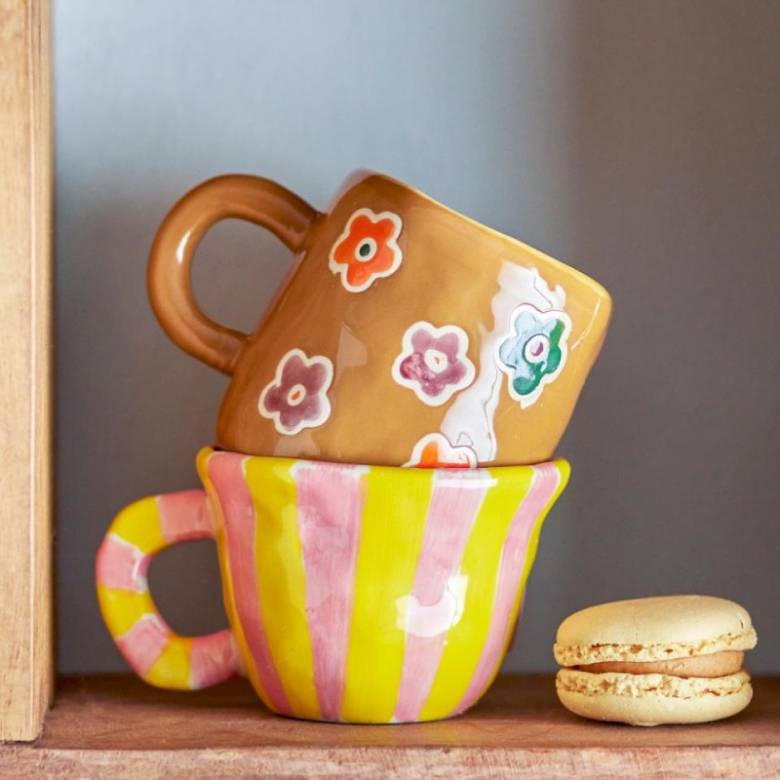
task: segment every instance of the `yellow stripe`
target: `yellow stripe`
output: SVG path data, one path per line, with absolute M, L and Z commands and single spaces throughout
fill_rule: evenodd
M 282 459 L 266 459 L 252 458 L 245 461 L 245 476 L 252 498 L 256 521 L 255 554 L 261 616 L 271 655 L 292 711 L 298 717 L 318 719 L 320 712 L 314 681 L 312 647 L 306 619 L 306 583 L 302 548 L 297 527 L 296 485 L 290 472 L 294 461 Z
M 148 592 L 139 593 L 122 589 L 111 588 L 98 584 L 97 589 L 100 607 L 103 618 L 113 638 L 124 635 L 142 617 L 147 614 L 156 614 L 156 610 Z
M 511 523 L 518 507 L 530 489 L 532 473 L 530 468 L 517 470 L 510 478 L 505 469 L 489 470 L 495 482 L 485 497 L 467 543 L 458 574 L 468 577 L 463 617 L 448 633 L 443 655 L 429 695 L 421 712 L 421 720 L 440 718 L 452 712 L 461 700 L 478 665 L 489 630 L 494 604 L 502 550 Z
M 102 614 L 111 634 L 115 639 L 125 634 L 144 616 L 158 614 L 148 592 L 140 593 L 98 585 L 98 596 Z M 191 642 L 189 638 L 172 635 L 158 658 L 143 679 L 153 685 L 170 689 L 189 689 L 191 685 L 191 673 L 190 656 Z
M 145 554 L 155 553 L 166 547 L 167 543 L 162 534 L 160 516 L 155 497 L 149 497 L 137 501 L 123 509 L 116 517 L 111 525 L 110 532 L 139 548 Z
M 216 529 L 215 536 L 223 593 L 223 601 L 230 628 L 239 650 L 243 665 L 252 685 L 267 706 L 270 702 L 253 662 L 253 658 L 241 626 L 235 603 L 235 593 L 231 574 L 224 528 L 224 519 L 217 493 L 208 474 L 208 462 L 214 451 L 205 447 L 197 455 L 197 471 L 210 499 L 210 506 L 215 522 Z
M 191 688 L 191 667 L 190 658 L 192 639 L 173 635 L 155 662 L 144 677 L 145 681 L 156 686 L 169 689 L 184 690 Z
M 417 563 L 422 544 L 426 518 L 432 490 L 433 470 L 411 470 L 403 479 L 404 490 L 400 490 L 397 469 L 372 467 L 364 479 L 367 493 L 361 524 L 361 535 L 356 564 L 354 604 L 351 625 L 345 692 L 340 715 L 343 720 L 386 722 L 392 718 L 399 688 L 405 648 L 405 633 L 397 624 L 396 600 L 412 592 Z

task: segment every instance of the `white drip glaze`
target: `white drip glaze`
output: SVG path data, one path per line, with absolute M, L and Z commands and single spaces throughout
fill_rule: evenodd
M 531 304 L 541 311 L 564 310 L 566 298 L 565 291 L 558 285 L 553 291 L 535 268 L 527 268 L 505 261 L 498 276 L 499 290 L 492 300 L 493 328 L 490 332 L 480 327 L 479 371 L 476 378 L 472 384 L 458 395 L 443 418 L 441 431 L 454 446 L 470 446 L 475 451 L 479 462 L 489 462 L 496 458 L 497 447 L 494 426 L 494 417 L 505 377 L 496 365 L 495 355 L 498 341 L 504 337 L 513 311 L 521 304 Z

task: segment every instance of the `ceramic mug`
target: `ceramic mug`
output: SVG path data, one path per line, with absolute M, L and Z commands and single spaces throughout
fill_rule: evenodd
M 182 198 L 163 221 L 151 251 L 148 280 L 151 303 L 164 329 L 181 348 L 232 378 L 219 412 L 216 442 L 224 449 L 252 454 L 310 458 L 338 462 L 395 465 L 506 465 L 544 462 L 552 456 L 605 335 L 611 308 L 610 296 L 600 285 L 577 270 L 451 210 L 414 189 L 383 175 L 361 172 L 351 177 L 326 213 L 320 213 L 274 181 L 234 174 L 207 181 Z M 190 284 L 190 265 L 199 241 L 215 221 L 235 216 L 269 228 L 297 257 L 290 274 L 254 333 L 246 335 L 211 321 L 196 306 Z
M 541 465 L 459 470 L 362 466 L 245 455 L 206 449 L 197 456 L 198 470 L 205 489 L 145 498 L 118 513 L 96 556 L 96 577 L 100 608 L 113 639 L 133 669 L 147 682 L 163 688 L 196 689 L 215 684 L 239 672 L 246 673 L 262 701 L 274 712 L 305 719 L 379 723 L 431 720 L 456 715 L 475 703 L 493 680 L 506 653 L 536 551 L 543 519 L 567 483 L 570 466 L 562 459 Z M 147 587 L 146 573 L 152 557 L 167 546 L 199 537 L 216 539 L 229 629 L 203 637 L 179 637 L 158 613 Z

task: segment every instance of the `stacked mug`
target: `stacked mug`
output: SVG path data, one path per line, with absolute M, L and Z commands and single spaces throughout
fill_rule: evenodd
M 198 689 L 244 673 L 266 706 L 280 714 L 316 720 L 383 723 L 430 720 L 456 715 L 475 703 L 494 679 L 511 640 L 544 518 L 568 481 L 569 464 L 551 459 L 605 335 L 612 303 L 604 288 L 578 271 L 451 210 L 411 187 L 382 175 L 360 171 L 349 178 L 327 212 L 320 213 L 290 191 L 267 179 L 232 174 L 205 182 L 180 200 L 166 217 L 152 247 L 148 279 L 151 302 L 162 327 L 181 349 L 232 378 L 218 416 L 216 445 L 197 454 L 197 469 L 204 489 L 150 497 L 128 506 L 116 517 L 99 551 L 96 569 L 100 608 L 113 638 L 130 665 L 147 682 L 164 688 Z M 223 218 L 241 218 L 270 229 L 295 255 L 295 265 L 254 333 L 245 334 L 217 324 L 200 311 L 191 292 L 191 259 L 206 230 Z M 148 591 L 146 574 L 152 555 L 178 542 L 203 538 L 216 540 L 229 629 L 201 637 L 180 637 L 163 621 Z

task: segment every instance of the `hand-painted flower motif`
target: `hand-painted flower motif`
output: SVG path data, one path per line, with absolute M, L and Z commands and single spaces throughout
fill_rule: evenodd
M 367 208 L 360 208 L 351 215 L 344 230 L 333 245 L 329 255 L 329 266 L 332 272 L 340 275 L 343 286 L 350 292 L 362 292 L 369 288 L 377 278 L 390 276 L 398 269 L 402 260 L 402 253 L 397 241 L 403 226 L 399 215 L 386 211 L 378 214 Z
M 475 468 L 477 464 L 477 456 L 473 449 L 467 446 L 454 446 L 442 433 L 431 433 L 420 439 L 413 449 L 411 459 L 403 465 L 407 467 L 432 468 Z
M 565 363 L 568 351 L 567 340 L 571 330 L 571 321 L 565 312 L 555 310 L 543 312 L 528 304 L 521 304 L 512 313 L 509 335 L 498 345 L 498 365 L 509 377 L 508 389 L 511 397 L 519 401 L 523 409 L 535 403 L 541 394 L 545 385 L 553 381 L 559 374 Z
M 262 390 L 258 406 L 261 415 L 272 420 L 277 431 L 285 435 L 295 435 L 303 429 L 320 426 L 327 420 L 331 412 L 331 406 L 327 393 L 333 378 L 333 363 L 325 356 L 316 356 L 309 358 L 302 350 L 295 348 L 286 353 L 279 362 L 274 380 Z
M 425 321 L 420 321 L 408 328 L 404 335 L 402 352 L 395 360 L 392 370 L 393 378 L 400 384 L 413 390 L 421 402 L 431 406 L 439 406 L 447 402 L 454 393 L 470 385 L 474 379 L 476 369 L 467 355 L 468 345 L 468 336 L 459 326 L 449 325 L 438 328 Z

